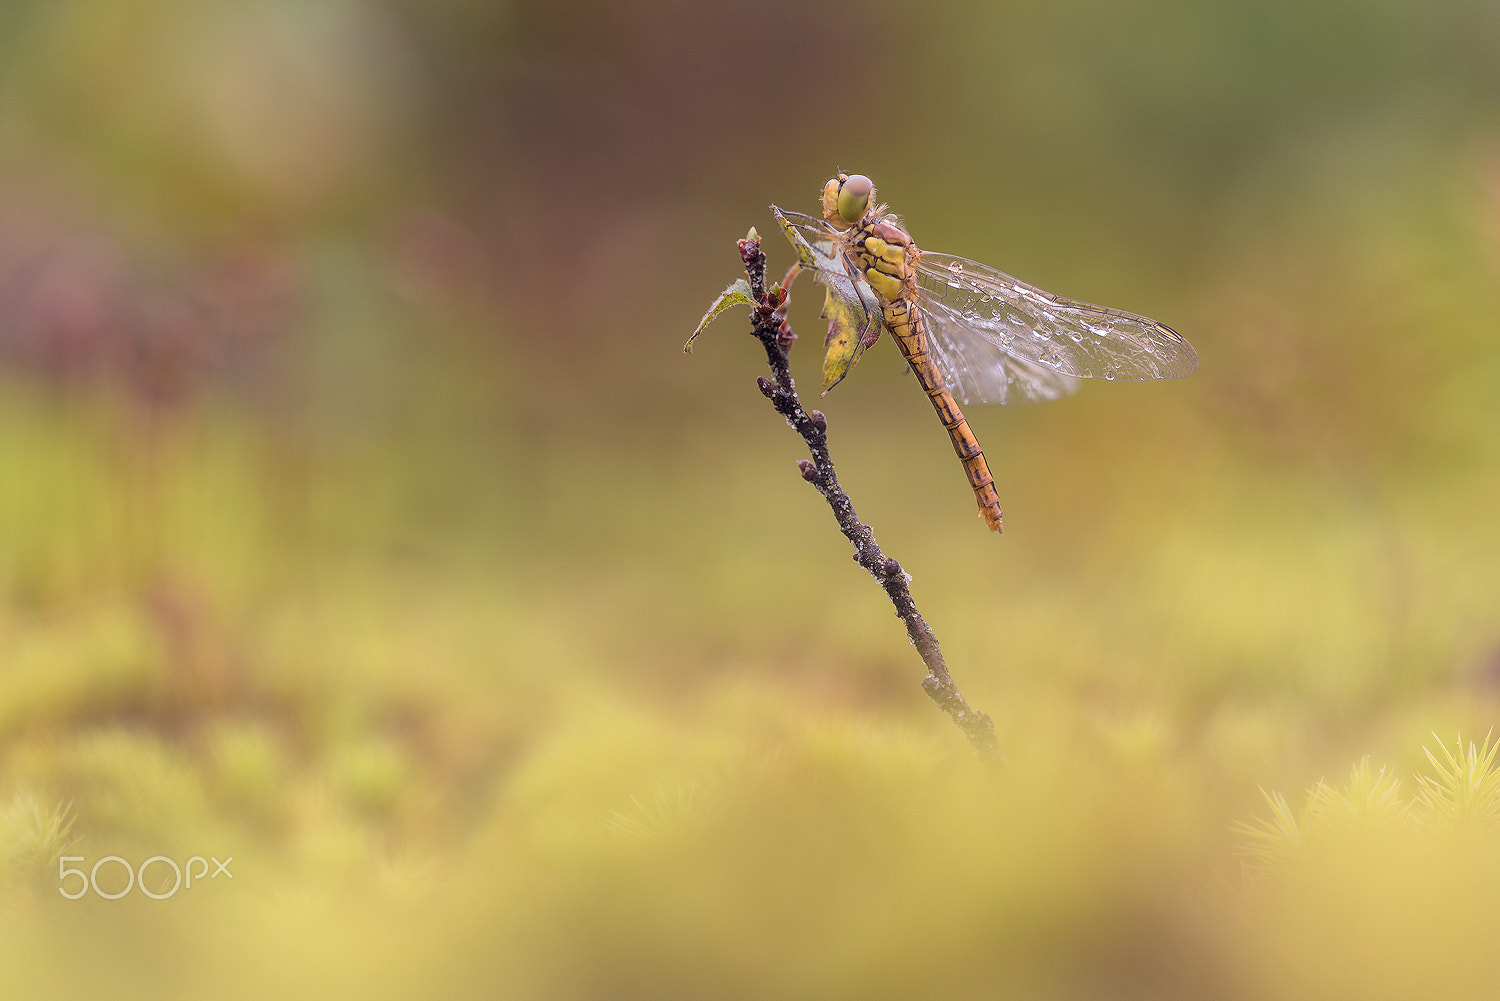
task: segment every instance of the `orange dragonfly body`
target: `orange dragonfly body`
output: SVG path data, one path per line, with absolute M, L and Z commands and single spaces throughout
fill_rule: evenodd
M 1191 345 L 1173 330 L 1147 317 L 1056 296 L 975 261 L 920 250 L 896 218 L 875 202 L 875 187 L 866 176 L 840 174 L 824 185 L 822 219 L 771 208 L 798 253 L 800 266 L 828 289 L 824 317 L 830 319 L 824 390 L 837 383 L 882 330 L 890 332 L 950 437 L 989 529 L 1001 531 L 1002 515 L 992 473 L 958 403 L 1003 403 L 1051 400 L 1075 391 L 1081 377 L 1134 381 L 1185 376 L 1196 370 L 1197 356 Z

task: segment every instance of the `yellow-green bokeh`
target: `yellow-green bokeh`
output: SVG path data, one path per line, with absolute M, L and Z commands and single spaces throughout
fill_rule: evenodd
M 1500 711 L 1500 16 L 1483 4 L 1253 3 L 624 4 L 24 0 L 0 10 L 0 971 L 17 997 L 519 997 L 1482 998 L 1496 979 L 1486 916 L 1500 886 L 1492 812 L 1446 822 L 1422 796 L 1440 750 L 1482 741 Z M 889 344 L 876 344 L 832 394 L 814 402 L 823 325 L 813 287 L 793 289 L 794 371 L 828 424 L 841 479 L 887 552 L 901 561 L 965 696 L 994 716 L 1007 764 L 985 767 L 918 687 L 922 670 L 901 626 L 794 465 L 803 448 L 754 388 L 764 357 L 733 312 L 679 353 L 701 311 L 741 271 L 732 240 L 752 226 L 773 235 L 768 202 L 808 212 L 837 168 L 870 174 L 922 247 L 982 260 L 1060 293 L 1159 316 L 1196 344 L 1202 367 L 1181 383 L 1094 386 L 1049 407 L 972 410 L 1006 509 L 1006 535 L 986 533 L 941 429 Z M 59 859 L 234 857 L 232 878 L 205 879 L 165 900 L 60 896 Z M 768 235 L 774 273 L 793 257 Z

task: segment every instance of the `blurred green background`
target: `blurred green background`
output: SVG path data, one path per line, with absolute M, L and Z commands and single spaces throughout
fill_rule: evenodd
M 1485 737 L 1500 707 L 1500 7 L 1471 0 L 855 4 L 416 0 L 9 0 L 0 13 L 0 968 L 14 997 L 1077 998 L 1480 998 L 1500 977 L 1486 928 L 1500 885 L 1500 793 L 1484 763 L 1445 781 L 1427 758 Z M 774 234 L 767 203 L 808 211 L 836 168 L 871 174 L 921 246 L 982 260 L 1060 293 L 1158 316 L 1196 344 L 1202 367 L 1182 383 L 1096 385 L 1049 407 L 970 410 L 998 480 L 1008 532 L 987 534 L 941 429 L 889 344 L 822 402 L 842 480 L 888 553 L 904 563 L 961 689 L 995 719 L 1008 765 L 986 768 L 920 690 L 921 666 L 898 621 L 794 466 L 804 450 L 753 387 L 764 355 L 734 314 L 679 351 L 705 306 L 741 272 L 733 241 L 752 225 Z M 232 872 L 162 899 L 59 896 L 59 865 L 233 855 Z M 819 294 L 797 287 L 793 367 L 816 396 Z M 791 263 L 789 248 L 767 236 L 773 272 Z M 1280 827 L 1262 788 L 1291 801 Z

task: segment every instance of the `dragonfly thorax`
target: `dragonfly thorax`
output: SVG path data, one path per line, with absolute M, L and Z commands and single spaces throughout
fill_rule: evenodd
M 876 221 L 869 221 L 851 234 L 850 247 L 859 261 L 861 274 L 883 302 L 888 303 L 917 294 L 913 266 L 922 254 L 907 233 L 887 218 Z

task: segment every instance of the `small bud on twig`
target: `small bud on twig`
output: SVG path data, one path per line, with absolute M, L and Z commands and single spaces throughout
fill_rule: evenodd
M 749 238 L 737 241 L 737 246 L 743 261 L 747 268 L 755 268 L 763 273 L 765 256 L 762 250 L 760 236 L 753 233 Z
M 817 465 L 809 459 L 801 459 L 797 461 L 799 469 L 803 478 L 809 482 L 816 482 L 818 475 Z
M 771 380 L 763 376 L 757 377 L 757 386 L 761 393 L 770 400 L 775 397 L 777 387 L 775 383 Z
M 826 431 L 827 425 L 827 420 L 825 415 L 819 410 L 811 410 L 808 415 L 812 423 L 821 432 Z

